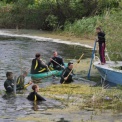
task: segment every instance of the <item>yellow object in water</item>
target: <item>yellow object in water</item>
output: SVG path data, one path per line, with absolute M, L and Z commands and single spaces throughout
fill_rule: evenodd
M 36 64 L 34 69 L 35 71 L 38 65 L 38 61 L 36 59 Z
M 34 101 L 37 101 L 37 96 L 35 94 L 34 98 Z

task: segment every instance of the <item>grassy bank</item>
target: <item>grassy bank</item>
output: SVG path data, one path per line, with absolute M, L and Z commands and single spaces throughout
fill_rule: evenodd
M 112 60 L 122 60 L 122 43 L 122 22 L 121 24 L 122 16 L 122 11 L 121 11 L 117 13 L 116 12 L 114 13 L 107 12 L 102 16 L 96 16 L 88 18 L 84 18 L 80 20 L 76 20 L 73 24 L 69 23 L 66 23 L 65 27 L 65 31 L 64 32 L 70 35 L 74 35 L 80 37 L 88 38 L 92 38 L 95 37 L 95 27 L 100 26 L 104 30 L 106 34 L 107 47 L 110 57 L 111 55 Z
M 106 89 L 103 88 L 105 87 L 92 87 L 88 84 L 70 84 L 66 85 L 65 84 L 61 85 L 53 85 L 46 88 L 41 88 L 40 90 L 40 94 L 44 94 L 43 95 L 53 99 L 58 100 L 68 107 L 73 106 L 74 106 L 80 109 L 81 110 L 85 109 L 88 110 L 98 110 L 96 109 L 103 110 L 109 109 L 112 110 L 114 112 L 122 112 L 122 107 L 121 109 L 122 101 L 121 103 L 122 95 L 122 91 L 116 88 Z

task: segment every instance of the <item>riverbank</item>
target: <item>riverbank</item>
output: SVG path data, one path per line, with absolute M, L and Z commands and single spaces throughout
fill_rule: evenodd
M 24 34 L 34 36 L 49 38 L 56 39 L 60 40 L 59 39 L 63 41 L 75 43 L 79 43 L 84 45 L 88 45 L 89 47 L 93 47 L 94 43 L 94 41 L 93 37 L 90 39 L 85 38 L 83 37 L 84 38 L 74 36 L 70 34 L 63 33 L 61 32 L 62 33 L 58 32 L 50 32 L 39 30 L 34 30 L 20 29 L 19 30 L 13 29 L 1 29 L 2 32 L 13 34 L 23 35 Z

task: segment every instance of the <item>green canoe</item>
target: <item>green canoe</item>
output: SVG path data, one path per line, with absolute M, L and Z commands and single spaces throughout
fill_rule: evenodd
M 60 70 L 54 70 L 52 71 L 46 72 L 38 74 L 28 74 L 29 77 L 30 75 L 32 79 L 41 79 L 47 77 L 49 77 L 53 75 L 58 76 L 60 76 L 63 70 L 58 71 Z M 65 68 L 67 65 L 67 63 L 65 63 Z

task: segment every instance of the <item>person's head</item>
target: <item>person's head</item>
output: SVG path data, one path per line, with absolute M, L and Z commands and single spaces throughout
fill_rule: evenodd
M 53 54 L 54 58 L 55 57 L 58 55 L 57 51 L 54 51 Z
M 96 29 L 96 33 L 98 33 L 102 31 L 100 27 L 97 27 Z
M 68 63 L 68 68 L 71 69 L 73 69 L 73 63 L 71 62 Z
M 36 53 L 35 56 L 35 58 L 40 59 L 41 57 L 40 53 Z
M 28 74 L 28 72 L 27 71 L 23 71 L 23 75 L 25 78 Z
M 32 86 L 32 89 L 33 91 L 38 92 L 39 90 L 39 86 L 35 84 Z
M 7 72 L 6 75 L 7 79 L 12 80 L 13 78 L 13 73 L 11 72 Z

